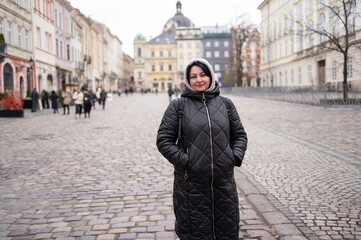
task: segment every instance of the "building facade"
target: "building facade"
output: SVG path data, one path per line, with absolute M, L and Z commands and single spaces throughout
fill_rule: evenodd
M 56 77 L 55 56 L 55 32 L 54 19 L 55 21 L 54 12 L 54 0 L 47 0 L 45 1 L 30 1 L 34 3 L 33 7 L 32 16 L 33 24 L 34 46 L 34 58 L 36 69 L 36 73 L 37 89 L 40 93 L 44 89 L 49 92 L 53 90 L 57 91 L 59 84 Z
M 29 1 L 18 1 L 17 3 L 14 1 L 0 1 L 0 32 L 5 41 L 0 43 L 0 92 L 15 91 L 19 92 L 24 99 L 28 90 L 38 87 L 35 80 L 35 65 L 31 65 L 33 57 L 33 45 L 31 7 Z
M 233 48 L 233 41 L 231 32 L 227 26 L 207 26 L 201 27 L 203 38 L 202 42 L 203 48 L 203 57 L 207 59 L 212 66 L 216 75 L 221 86 L 225 85 L 224 81 L 224 77 L 226 72 L 226 68 L 230 58 L 231 54 L 230 54 Z
M 261 67 L 262 75 L 261 86 L 321 86 L 330 84 L 334 85 L 341 84 L 343 80 L 343 55 L 336 51 L 330 50 L 333 45 L 326 37 L 309 30 L 313 29 L 333 35 L 338 39 L 344 38 L 345 32 L 340 21 L 331 10 L 340 7 L 341 1 L 323 0 L 325 1 L 307 0 L 290 1 L 272 0 L 264 0 L 258 8 L 261 12 L 262 19 L 261 24 L 261 44 L 262 50 Z M 349 50 L 347 64 L 348 74 L 347 78 L 349 83 L 357 85 L 361 85 L 361 56 L 358 49 L 354 47 Z M 351 6 L 352 11 L 348 19 L 350 32 L 349 37 L 350 42 L 361 40 L 361 18 L 357 17 L 357 12 L 360 12 L 360 5 L 358 1 L 355 1 L 356 6 Z
M 55 57 L 56 75 L 57 89 L 65 90 L 66 85 L 72 83 L 72 62 L 73 62 L 72 58 L 71 49 L 72 45 L 71 36 L 71 13 L 73 8 L 68 1 L 64 0 L 54 0 L 54 14 L 55 36 Z
M 146 81 L 145 68 L 146 48 L 146 38 L 140 33 L 138 33 L 134 39 L 134 75 L 135 87 L 138 88 L 151 88 L 151 86 L 146 86 L 147 82 Z

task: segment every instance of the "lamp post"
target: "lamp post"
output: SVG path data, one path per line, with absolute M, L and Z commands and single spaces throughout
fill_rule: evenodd
M 33 78 L 32 74 L 33 76 L 33 70 L 32 72 L 33 68 L 34 62 L 32 58 L 32 56 L 29 61 L 30 71 L 30 89 L 32 92 L 33 88 Z

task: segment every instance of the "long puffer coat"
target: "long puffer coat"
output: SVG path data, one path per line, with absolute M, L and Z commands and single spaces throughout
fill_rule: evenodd
M 238 196 L 234 176 L 234 167 L 241 165 L 247 146 L 247 137 L 235 107 L 229 99 L 230 107 L 228 111 L 225 99 L 221 99 L 217 82 L 213 91 L 200 93 L 186 87 L 182 95 L 185 99 L 181 125 L 181 139 L 177 141 L 179 124 L 178 119 L 179 99 L 173 100 L 166 110 L 158 131 L 157 146 L 162 155 L 175 166 L 173 200 L 176 219 L 175 231 L 181 240 L 189 239 L 196 240 L 215 239 L 219 240 L 238 239 L 239 231 L 239 217 Z

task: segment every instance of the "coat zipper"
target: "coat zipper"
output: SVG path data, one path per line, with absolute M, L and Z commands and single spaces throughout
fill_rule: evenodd
M 212 135 L 212 131 L 210 117 L 209 111 L 207 106 L 206 101 L 205 95 L 206 94 L 202 93 L 202 101 L 205 107 L 207 115 L 210 132 L 210 145 L 211 149 L 210 153 L 211 157 L 211 174 L 212 172 L 211 179 L 211 188 L 212 206 L 212 217 L 213 235 L 213 239 L 216 240 L 215 228 L 215 224 L 214 207 L 214 191 L 213 187 L 214 179 L 214 171 L 213 146 Z

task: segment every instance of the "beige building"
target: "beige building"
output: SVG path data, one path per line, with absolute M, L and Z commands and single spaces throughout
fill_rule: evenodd
M 181 27 L 176 29 L 176 33 L 175 40 L 176 38 L 177 56 L 177 82 L 178 84 L 183 81 L 184 77 L 184 68 L 189 61 L 195 58 L 201 58 L 203 50 L 202 45 L 202 33 L 200 28 L 188 27 Z
M 262 54 L 261 61 L 261 70 L 262 74 L 261 86 L 309 86 L 329 84 L 340 84 L 343 80 L 343 55 L 336 51 L 333 51 L 328 48 L 333 46 L 326 38 L 319 35 L 308 30 L 310 28 L 317 30 L 323 30 L 336 35 L 341 39 L 345 34 L 344 29 L 330 9 L 339 6 L 340 1 L 326 0 L 322 1 L 314 0 L 264 0 L 258 8 L 261 12 L 261 50 Z M 354 47 L 349 50 L 348 62 L 347 66 L 348 72 L 348 82 L 357 85 L 361 85 L 361 53 Z M 361 40 L 361 18 L 357 18 L 355 13 L 360 11 L 360 5 L 358 1 L 356 7 L 352 7 L 353 11 L 350 15 L 349 19 L 350 37 L 351 42 Z M 321 2 L 330 8 L 322 6 Z
M 134 75 L 135 87 L 138 88 L 144 88 L 146 87 L 145 83 L 145 69 L 146 45 L 146 38 L 140 33 L 139 32 L 134 39 Z

